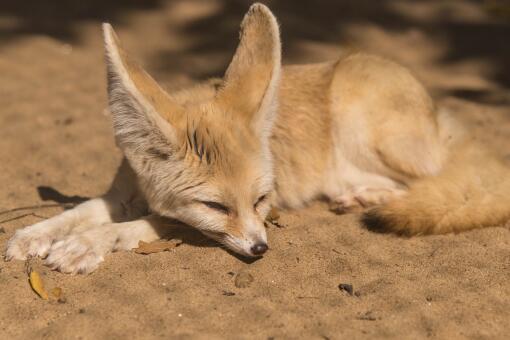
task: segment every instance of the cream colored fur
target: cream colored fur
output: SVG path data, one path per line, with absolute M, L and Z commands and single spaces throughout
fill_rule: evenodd
M 461 130 L 447 113 L 439 113 L 422 85 L 404 68 L 385 59 L 360 53 L 320 64 L 281 67 L 279 28 L 274 17 L 265 5 L 254 4 L 242 22 L 240 43 L 223 80 L 215 80 L 169 95 L 124 51 L 110 25 L 104 25 L 109 97 L 116 140 L 126 157 L 109 192 L 58 216 L 18 231 L 8 243 L 7 258 L 23 259 L 29 256 L 44 256 L 49 265 L 64 272 L 91 272 L 110 251 L 133 248 L 139 240 L 152 241 L 163 235 L 169 218 L 180 220 L 242 255 L 257 256 L 266 250 L 267 238 L 263 222 L 271 204 L 284 208 L 298 208 L 315 199 L 329 198 L 333 210 L 341 213 L 369 209 L 362 219 L 370 227 L 407 234 L 440 233 L 498 224 L 510 217 L 510 171 L 494 157 L 476 146 L 469 145 Z

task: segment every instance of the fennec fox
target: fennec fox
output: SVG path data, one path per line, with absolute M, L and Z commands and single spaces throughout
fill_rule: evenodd
M 367 209 L 361 219 L 370 227 L 406 234 L 446 233 L 499 224 L 510 217 L 510 173 L 503 163 L 475 146 L 468 146 L 452 120 L 438 111 L 422 85 L 404 68 L 382 58 L 363 54 L 353 54 L 338 60 L 318 64 L 281 67 L 281 49 L 278 23 L 268 8 L 260 4 L 253 4 L 241 24 L 240 43 L 222 81 L 209 82 L 175 94 L 168 94 L 127 55 L 110 25 L 104 25 L 109 100 L 116 140 L 125 157 L 111 188 L 104 196 L 86 202 L 53 218 L 19 230 L 8 243 L 6 259 L 24 259 L 28 256 L 43 256 L 50 267 L 69 273 L 86 273 L 94 270 L 110 251 L 135 248 L 139 240 L 154 241 L 164 234 L 166 217 L 178 220 L 197 229 L 236 252 L 246 256 L 260 256 L 268 249 L 264 219 L 272 205 L 284 208 L 297 208 L 317 198 L 327 197 L 339 212 Z

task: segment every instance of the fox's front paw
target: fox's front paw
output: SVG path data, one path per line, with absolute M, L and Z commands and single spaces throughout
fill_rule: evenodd
M 394 199 L 402 196 L 406 194 L 406 191 L 402 189 L 390 188 L 381 188 L 361 187 L 350 191 L 349 191 L 340 196 L 333 199 L 330 204 L 330 210 L 339 214 L 355 212 L 360 212 L 367 208 L 378 205 L 384 204 Z
M 53 244 L 45 261 L 46 265 L 57 271 L 58 270 L 64 273 L 81 274 L 86 274 L 95 270 L 104 259 L 105 253 L 98 244 L 101 241 L 92 242 L 90 239 L 83 235 L 77 234 L 79 235 L 71 235 Z
M 49 234 L 32 230 L 28 227 L 24 229 L 16 231 L 15 235 L 8 241 L 5 259 L 9 261 L 10 259 L 21 260 L 25 260 L 31 256 L 38 256 L 43 257 L 47 256 L 49 250 L 54 240 L 53 236 Z
M 354 213 L 361 212 L 364 208 L 363 203 L 354 195 L 350 193 L 339 196 L 330 202 L 329 207 L 330 211 L 334 212 L 338 214 Z

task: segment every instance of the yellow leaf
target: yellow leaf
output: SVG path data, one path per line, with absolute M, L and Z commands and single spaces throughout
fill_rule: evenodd
M 32 288 L 42 299 L 46 300 L 50 299 L 47 291 L 45 290 L 43 282 L 41 276 L 35 271 L 31 271 L 29 275 L 29 281 Z

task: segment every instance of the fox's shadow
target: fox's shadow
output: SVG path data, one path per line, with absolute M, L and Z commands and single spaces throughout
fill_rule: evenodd
M 37 189 L 40 199 L 44 201 L 53 201 L 57 203 L 64 204 L 70 203 L 74 204 L 78 204 L 86 201 L 90 199 L 89 197 L 80 196 L 76 195 L 70 196 L 63 194 L 57 190 L 51 187 L 47 186 L 38 186 Z
M 206 248 L 219 247 L 239 260 L 247 264 L 253 263 L 262 258 L 260 257 L 252 258 L 243 256 L 236 253 L 225 247 L 218 242 L 207 237 L 194 228 L 177 220 L 167 219 L 168 227 L 165 232 L 160 234 L 160 237 L 166 239 L 180 239 L 183 243 L 197 247 L 204 247 Z

